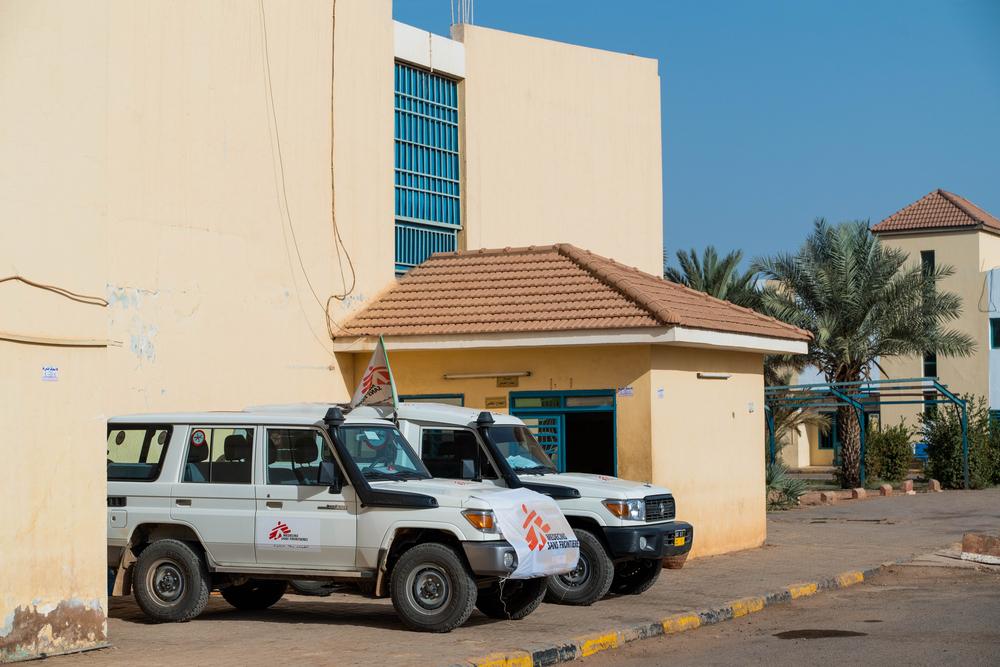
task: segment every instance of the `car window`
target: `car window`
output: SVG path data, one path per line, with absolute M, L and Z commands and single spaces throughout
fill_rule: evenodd
M 338 478 L 344 480 L 322 434 L 314 429 L 267 429 L 267 480 L 269 484 L 312 486 L 329 486 Z
M 337 432 L 353 464 L 357 466 L 363 476 L 370 479 L 387 479 L 426 478 L 430 476 L 426 468 L 398 430 L 394 428 L 377 425 L 346 425 L 340 427 Z
M 189 432 L 183 478 L 183 482 L 238 484 L 249 484 L 252 480 L 253 427 L 225 427 L 193 426 Z
M 469 479 L 482 477 L 492 479 L 497 477 L 492 465 L 482 452 L 478 439 L 472 431 L 465 429 L 421 428 L 422 460 L 433 476 L 452 479 Z
M 108 429 L 107 450 L 107 477 L 109 481 L 153 481 L 158 477 L 172 429 L 168 426 L 139 425 L 131 426 Z

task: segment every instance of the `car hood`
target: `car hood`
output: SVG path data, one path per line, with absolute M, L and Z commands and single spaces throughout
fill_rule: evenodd
M 439 478 L 399 481 L 382 480 L 370 481 L 370 485 L 374 488 L 428 495 L 437 499 L 439 506 L 448 507 L 464 507 L 470 505 L 483 504 L 475 501 L 473 497 L 479 498 L 488 502 L 489 496 L 493 494 L 507 492 L 506 488 L 487 483 L 465 480 L 455 480 Z
M 666 494 L 671 493 L 668 489 L 646 483 L 631 481 L 609 476 L 584 473 L 557 473 L 553 474 L 537 475 L 525 474 L 519 475 L 519 479 L 524 483 L 530 484 L 534 483 L 555 485 L 575 488 L 584 497 L 588 497 L 604 499 L 613 498 L 621 499 L 632 498 L 642 498 L 646 496 Z

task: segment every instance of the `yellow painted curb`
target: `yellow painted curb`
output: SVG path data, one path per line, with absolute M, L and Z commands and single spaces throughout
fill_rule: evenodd
M 765 607 L 765 599 L 761 597 L 750 597 L 736 600 L 727 603 L 732 609 L 734 618 L 743 616 L 760 611 Z
M 589 638 L 582 638 L 579 640 L 581 656 L 587 657 L 608 649 L 616 648 L 619 644 L 619 632 L 609 633 Z
M 697 628 L 701 625 L 701 620 L 699 616 L 694 614 L 679 614 L 662 620 L 663 629 L 665 634 L 670 634 L 682 632 Z
M 817 592 L 818 588 L 817 583 L 806 583 L 802 584 L 797 584 L 787 587 L 792 599 L 796 599 L 813 595 Z
M 518 651 L 519 652 L 495 653 L 473 659 L 471 663 L 477 667 L 532 667 L 533 663 L 531 654 L 526 652 Z
M 864 574 L 859 571 L 850 571 L 841 574 L 836 577 L 837 582 L 840 587 L 846 587 L 863 582 L 864 580 Z

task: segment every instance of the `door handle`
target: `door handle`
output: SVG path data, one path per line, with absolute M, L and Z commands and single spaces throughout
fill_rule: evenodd
M 282 502 L 278 501 L 267 501 L 266 504 L 267 507 L 277 509 L 282 508 L 283 504 Z
M 329 504 L 327 505 L 321 505 L 316 508 L 319 510 L 343 510 L 347 509 L 346 504 Z
M 184 506 L 188 507 L 192 505 L 192 501 L 189 499 L 176 499 L 175 502 L 177 506 Z

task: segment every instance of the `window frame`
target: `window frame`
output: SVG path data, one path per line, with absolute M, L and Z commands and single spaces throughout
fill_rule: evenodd
M 475 443 L 476 448 L 475 469 L 475 476 L 467 481 L 497 480 L 501 479 L 496 463 L 491 458 L 477 432 L 471 428 L 453 425 L 420 425 L 420 454 L 421 462 L 431 471 L 424 460 L 425 450 L 425 443 L 424 439 L 426 431 L 446 431 L 465 432 L 471 435 Z M 483 457 L 492 471 L 492 476 L 483 476 Z
M 937 360 L 937 356 L 935 352 L 925 351 L 923 355 L 922 366 L 923 377 L 938 377 Z M 932 365 L 934 373 L 929 373 L 928 369 Z
M 989 319 L 990 323 L 990 349 L 1000 349 L 1000 317 L 993 317 Z
M 327 432 L 323 429 L 315 426 L 301 425 L 285 425 L 265 424 L 261 426 L 262 439 L 262 454 L 260 458 L 261 484 L 268 486 L 317 488 L 330 487 L 333 483 L 300 484 L 281 484 L 270 480 L 270 468 L 268 452 L 270 445 L 269 431 L 310 431 L 320 436 L 323 442 L 323 446 L 330 452 L 331 460 L 334 464 L 336 476 L 341 486 L 350 486 L 349 479 L 345 473 L 337 455 L 336 449 Z M 320 456 L 320 461 L 323 461 L 322 450 Z
M 439 394 L 408 394 L 399 396 L 400 403 L 410 402 L 416 404 L 421 403 L 440 402 L 444 402 L 449 405 L 454 405 L 458 407 L 465 407 L 465 397 L 464 393 L 441 393 Z M 457 399 L 459 403 L 448 403 L 441 399 Z
M 146 483 L 158 481 L 163 469 L 165 458 L 173 436 L 174 425 L 158 423 L 138 424 L 114 424 L 108 423 L 106 437 L 109 438 L 112 431 L 145 430 L 148 435 L 143 440 L 142 452 L 148 454 L 149 445 L 152 438 L 151 434 L 163 429 L 167 434 L 158 461 L 153 469 L 154 474 L 150 477 L 142 479 L 134 478 L 112 478 L 106 474 L 106 482 L 139 482 Z
M 230 424 L 206 423 L 201 422 L 186 424 L 187 430 L 185 436 L 184 447 L 179 464 L 178 477 L 179 483 L 186 484 L 211 485 L 252 486 L 257 484 L 258 475 L 257 438 L 262 429 L 261 425 L 246 423 Z M 215 481 L 210 478 L 203 481 L 187 480 L 185 478 L 188 463 L 192 462 L 188 460 L 191 444 L 191 438 L 194 432 L 199 429 L 204 430 L 230 430 L 235 431 L 241 429 L 248 431 L 250 435 L 249 440 L 251 457 L 250 462 L 250 480 L 246 482 Z M 211 463 L 212 446 L 210 444 L 209 457 L 205 461 Z M 224 453 L 224 440 L 223 442 L 223 455 Z M 211 465 L 208 470 L 211 472 Z

